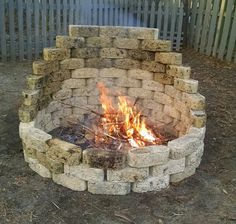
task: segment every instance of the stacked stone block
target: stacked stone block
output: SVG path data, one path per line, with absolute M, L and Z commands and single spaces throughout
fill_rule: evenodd
M 203 152 L 203 141 L 205 133 L 206 116 L 205 111 L 205 98 L 198 93 L 198 81 L 190 79 L 191 69 L 182 65 L 182 54 L 171 52 L 171 42 L 158 39 L 158 30 L 150 28 L 87 26 L 73 26 L 69 28 L 69 36 L 56 36 L 56 48 L 45 48 L 43 54 L 43 60 L 33 62 L 33 74 L 27 78 L 27 89 L 23 91 L 22 105 L 19 110 L 20 124 L 20 135 L 22 139 L 25 159 L 33 170 L 44 177 L 52 178 L 56 183 L 63 185 L 74 190 L 82 191 L 87 189 L 93 194 L 126 194 L 131 191 L 138 192 L 154 191 L 168 187 L 169 183 L 179 181 L 193 174 L 200 163 Z M 118 103 L 118 96 L 126 96 L 132 102 L 139 98 L 137 105 L 144 109 L 143 114 L 160 127 L 167 129 L 171 127 L 172 132 L 179 138 L 169 142 L 167 146 L 153 146 L 131 150 L 127 153 L 117 154 L 107 152 L 99 153 L 94 150 L 83 150 L 75 145 L 55 139 L 48 132 L 64 124 L 66 119 L 73 118 L 82 120 L 91 115 L 85 108 L 89 108 L 100 111 L 99 91 L 96 87 L 97 82 L 102 82 L 111 90 L 110 95 L 114 101 Z M 108 155 L 114 158 L 114 164 L 109 164 L 106 159 Z M 105 164 L 99 164 L 94 162 L 99 157 Z

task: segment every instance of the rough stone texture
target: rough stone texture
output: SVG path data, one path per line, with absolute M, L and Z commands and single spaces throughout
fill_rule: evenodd
M 95 58 L 99 58 L 99 54 L 100 50 L 99 48 L 90 48 L 87 47 L 83 48 L 77 48 L 72 50 L 72 57 L 75 57 L 84 59 Z
M 197 93 L 198 89 L 198 81 L 196 80 L 191 80 L 193 79 L 187 80 L 176 78 L 174 81 L 174 86 L 175 88 L 180 90 L 184 92 L 191 93 Z
M 184 157 L 192 153 L 201 145 L 201 141 L 199 139 L 187 136 L 187 135 L 180 137 L 174 140 L 168 142 L 168 146 L 170 149 L 170 158 L 175 159 L 179 159 Z
M 152 40 L 154 39 L 158 39 L 159 31 L 158 29 L 150 28 L 139 28 L 133 27 L 135 28 L 129 28 L 128 31 L 128 37 L 130 38 L 141 39 L 139 40 L 148 39 Z
M 56 35 L 56 47 L 59 48 L 73 48 L 84 47 L 85 42 L 85 38 L 81 37 L 76 37 L 62 36 L 58 35 L 57 37 Z
M 84 64 L 84 60 L 83 59 L 71 58 L 70 59 L 66 59 L 61 61 L 60 64 L 61 69 L 70 69 L 70 70 L 74 69 L 83 68 L 85 63 Z
M 25 90 L 22 92 L 23 100 L 23 104 L 27 106 L 33 105 L 37 104 L 39 100 L 41 95 L 42 95 L 42 92 L 39 90 Z
M 174 82 L 174 78 L 172 76 L 165 74 L 167 73 L 163 73 L 157 72 L 159 73 L 154 73 L 154 81 L 156 81 L 163 84 L 168 85 L 172 85 Z
M 79 191 L 85 191 L 87 189 L 87 185 L 86 181 L 80 179 L 76 177 L 65 174 L 53 174 L 52 178 L 54 182 L 58 184 L 68 188 L 72 190 Z
M 128 50 L 128 56 L 132 59 L 139 60 L 143 61 L 141 60 L 150 61 L 154 61 L 155 57 L 155 53 L 150 51 L 136 50 Z
M 70 50 L 66 49 L 58 48 L 44 48 L 43 52 L 43 56 L 45 61 L 49 61 L 62 60 L 70 57 Z
M 189 128 L 188 132 L 188 136 L 197 138 L 201 140 L 203 140 L 205 136 L 206 128 L 207 127 L 197 128 L 192 126 L 192 127 Z
M 87 78 L 94 78 L 98 77 L 99 70 L 95 68 L 83 68 L 81 69 L 76 69 L 72 71 L 72 78 L 80 78 L 78 79 Z
M 202 155 L 203 155 L 204 148 L 204 144 L 201 144 L 197 149 L 196 151 L 191 154 L 187 156 L 186 157 L 186 164 L 185 162 L 186 167 L 193 167 L 197 168 L 200 164 Z
M 181 115 L 180 112 L 171 106 L 167 105 L 165 105 L 164 108 L 164 113 L 174 118 L 179 120 Z
M 87 67 L 96 68 L 108 68 L 112 67 L 112 60 L 110 59 L 93 58 L 92 58 L 90 59 L 86 59 L 86 65 Z
M 142 83 L 142 88 L 144 89 L 160 92 L 164 92 L 164 85 L 152 80 L 143 80 Z
M 42 165 L 38 163 L 29 163 L 29 167 L 35 172 L 39 174 L 41 176 L 45 178 L 51 178 L 51 174 L 49 170 L 45 167 Z
M 70 89 L 64 89 L 60 90 L 53 95 L 53 99 L 57 100 L 61 100 L 68 99 L 72 96 L 72 90 Z
M 177 182 L 181 181 L 186 178 L 191 176 L 195 173 L 196 169 L 195 167 L 186 167 L 183 172 L 178 173 L 170 175 L 170 182 L 174 183 Z
M 148 177 L 149 173 L 149 169 L 147 168 L 140 168 L 126 167 L 126 168 L 119 170 L 107 170 L 107 180 L 111 182 L 111 181 L 118 182 L 132 182 L 141 181 Z
M 170 51 L 171 49 L 171 43 L 170 41 L 162 40 L 143 40 L 141 44 L 141 48 L 144 50 L 153 51 L 155 52 L 160 51 Z
M 69 33 L 70 37 L 95 37 L 99 35 L 99 28 L 98 26 L 94 26 L 78 25 L 69 25 Z
M 34 61 L 33 64 L 33 74 L 38 75 L 45 75 L 55 71 L 59 70 L 59 65 L 58 61 L 51 61 L 37 60 L 39 61 Z
M 132 97 L 136 97 L 137 99 L 137 97 L 142 98 L 150 99 L 154 96 L 153 95 L 152 91 L 140 88 L 129 88 L 128 91 L 128 95 Z
M 47 157 L 58 161 L 63 163 L 67 165 L 79 165 L 81 161 L 80 161 L 82 157 L 82 151 L 80 147 L 70 143 L 57 139 L 53 139 L 48 142 L 49 148 L 46 153 L 46 155 Z
M 128 29 L 126 27 L 110 26 L 101 26 L 100 29 L 100 36 L 103 37 L 114 37 L 112 38 L 121 37 L 127 37 L 128 35 Z
M 184 79 L 189 79 L 191 74 L 191 69 L 190 67 L 182 66 L 171 65 L 167 65 L 166 72 L 169 75 L 177 78 Z
M 147 167 L 156 165 L 160 165 L 165 163 L 168 161 L 169 153 L 169 148 L 163 145 L 153 145 L 155 146 L 150 146 L 142 148 L 133 149 L 128 152 L 127 160 L 129 165 L 132 167 L 136 167 L 138 168 L 143 167 Z
M 88 167 L 90 166 L 86 164 L 81 164 L 77 166 L 69 166 L 65 165 L 65 174 L 69 174 L 68 175 L 77 177 L 83 180 L 94 182 L 104 181 L 104 171 L 101 169 Z
M 103 58 L 126 58 L 127 54 L 127 51 L 123 49 L 111 48 L 102 48 L 100 52 L 100 57 Z
M 160 92 L 155 92 L 154 95 L 154 100 L 159 103 L 167 105 L 172 105 L 173 101 L 173 98 L 164 93 Z
M 129 193 L 130 191 L 130 183 L 115 182 L 111 182 L 105 181 L 103 182 L 98 182 L 94 183 L 92 182 L 88 182 L 88 191 L 93 194 L 100 194 L 117 195 L 125 195 Z
M 123 38 L 115 38 L 113 44 L 113 46 L 117 48 L 128 49 L 138 49 L 139 45 L 139 41 L 137 39 Z
M 165 72 L 165 65 L 162 64 L 154 61 L 143 61 L 142 64 L 142 69 L 145 70 L 153 72 L 161 72 L 161 73 Z
M 127 70 L 115 68 L 103 68 L 105 69 L 101 69 L 99 73 L 100 78 L 101 77 L 108 78 L 114 78 L 125 77 L 127 72 Z
M 162 176 L 150 177 L 148 178 L 143 181 L 133 183 L 132 186 L 132 191 L 135 192 L 139 193 L 143 192 L 154 191 L 160 191 L 160 190 L 168 187 L 169 185 L 169 175 L 160 175 Z
M 178 100 L 181 100 L 182 102 L 182 93 L 181 91 L 176 89 L 171 85 L 165 85 L 165 93 L 170 96 Z
M 115 59 L 113 63 L 113 65 L 115 68 L 128 69 L 140 68 L 141 66 L 140 61 L 136 60 L 128 59 Z
M 68 89 L 72 89 L 79 88 L 82 86 L 85 86 L 85 79 L 69 79 L 65 80 L 62 84 L 62 88 Z
M 153 73 L 151 72 L 140 69 L 131 69 L 129 70 L 128 71 L 128 77 L 131 78 L 135 79 L 148 80 L 152 80 L 153 78 Z
M 187 106 L 193 110 L 204 110 L 205 108 L 205 97 L 202 95 L 198 93 L 194 94 L 183 93 L 182 97 L 182 101 L 185 103 L 186 103 Z
M 126 87 L 131 87 L 140 88 L 141 86 L 141 81 L 136 79 L 124 77 L 121 77 L 116 80 L 116 84 L 117 86 Z
M 108 37 L 88 37 L 86 41 L 87 47 L 105 48 L 113 47 L 112 46 L 112 39 Z
M 165 64 L 177 65 L 181 65 L 182 63 L 182 55 L 181 53 L 167 52 L 159 52 L 155 54 L 155 61 Z
M 205 126 L 206 124 L 206 115 L 205 111 L 191 111 L 191 115 L 192 123 L 194 127 L 201 128 Z

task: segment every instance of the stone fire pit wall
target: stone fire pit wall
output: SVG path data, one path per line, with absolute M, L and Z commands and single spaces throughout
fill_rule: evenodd
M 196 169 L 199 165 L 203 154 L 206 116 L 204 111 L 205 103 L 205 98 L 198 93 L 198 81 L 190 79 L 191 67 L 182 66 L 182 54 L 171 52 L 171 41 L 158 40 L 158 29 L 146 28 L 95 26 L 82 26 L 70 25 L 69 30 L 69 36 L 56 36 L 56 47 L 43 49 L 43 60 L 33 62 L 33 74 L 27 77 L 27 88 L 23 93 L 23 102 L 19 110 L 20 124 L 20 136 L 23 143 L 24 157 L 30 168 L 43 177 L 50 178 L 55 182 L 71 189 L 79 191 L 87 190 L 94 194 L 105 194 L 124 195 L 131 191 L 138 192 L 156 191 L 168 187 L 170 182 L 178 182 L 194 174 Z M 109 152 L 101 155 L 99 151 L 89 149 L 83 150 L 77 146 L 52 137 L 48 132 L 60 126 L 65 124 L 65 119 L 74 118 L 82 120 L 93 115 L 78 107 L 86 106 L 97 111 L 101 110 L 98 91 L 95 84 L 101 81 L 112 90 L 110 94 L 116 103 L 118 95 L 124 95 L 133 100 L 139 97 L 139 104 L 145 109 L 144 113 L 156 124 L 164 127 L 171 126 L 177 138 L 169 142 L 167 146 L 152 146 L 130 150 L 127 154 L 117 152 L 113 153 Z M 106 164 L 106 159 L 112 155 L 115 159 L 113 168 Z M 96 163 L 95 158 L 100 158 L 105 164 Z

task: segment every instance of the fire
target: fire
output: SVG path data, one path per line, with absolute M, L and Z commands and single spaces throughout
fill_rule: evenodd
M 148 145 L 162 144 L 163 140 L 161 136 L 157 136 L 147 125 L 146 122 L 141 113 L 133 103 L 129 102 L 127 98 L 123 96 L 118 96 L 118 106 L 116 109 L 113 105 L 112 98 L 108 96 L 109 92 L 107 88 L 101 83 L 98 83 L 97 86 L 99 90 L 100 94 L 100 101 L 102 105 L 103 113 L 102 118 L 100 122 L 101 128 L 103 132 L 112 137 L 125 140 L 133 147 L 139 147 L 143 146 Z

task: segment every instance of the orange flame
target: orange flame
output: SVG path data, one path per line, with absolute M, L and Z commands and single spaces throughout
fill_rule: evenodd
M 139 147 L 152 144 L 152 145 L 156 144 L 160 144 L 161 140 L 156 136 L 152 130 L 147 127 L 145 120 L 141 117 L 141 112 L 137 110 L 137 108 L 133 105 L 123 96 L 118 96 L 118 107 L 116 110 L 112 102 L 112 98 L 108 96 L 108 91 L 102 83 L 98 83 L 97 86 L 99 90 L 100 94 L 100 100 L 104 112 L 103 117 L 101 121 L 101 125 L 104 131 L 108 134 L 112 136 L 118 136 L 122 138 L 127 140 L 132 147 Z

